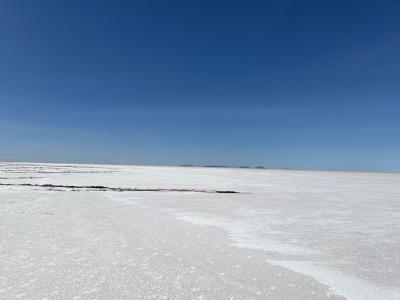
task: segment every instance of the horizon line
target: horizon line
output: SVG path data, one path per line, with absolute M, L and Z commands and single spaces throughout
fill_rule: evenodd
M 388 174 L 400 175 L 400 171 L 375 171 L 351 169 L 351 170 L 342 169 L 306 168 L 275 167 L 263 166 L 262 165 L 256 166 L 251 166 L 243 165 L 237 166 L 218 164 L 176 164 L 178 165 L 170 164 L 151 164 L 129 163 L 113 163 L 101 162 L 97 163 L 93 162 L 56 162 L 40 161 L 0 160 L 0 164 L 6 163 L 29 164 L 48 164 L 63 165 L 67 164 L 74 165 L 93 165 L 116 166 L 126 166 L 149 167 L 170 167 L 193 168 L 225 169 L 257 170 L 260 171 L 277 171 L 314 172 L 325 172 L 348 173 L 359 173 L 363 174 L 367 173 L 383 175 Z

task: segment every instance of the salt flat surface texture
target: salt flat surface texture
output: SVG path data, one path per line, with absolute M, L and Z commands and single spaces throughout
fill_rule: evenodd
M 0 163 L 0 299 L 306 299 L 400 300 L 400 174 L 386 174 L 233 169 L 83 165 Z M 218 193 L 214 191 L 239 191 L 235 194 Z

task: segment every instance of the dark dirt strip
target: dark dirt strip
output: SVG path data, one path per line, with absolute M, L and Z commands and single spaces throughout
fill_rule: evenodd
M 235 194 L 240 192 L 228 190 L 217 190 L 195 189 L 190 189 L 168 188 L 170 189 L 164 188 L 124 188 L 118 187 L 96 186 L 98 185 L 88 186 L 64 185 L 46 184 L 14 183 L 0 183 L 0 186 L 13 186 L 36 187 L 50 189 L 64 189 L 72 191 L 79 191 L 83 190 L 88 191 L 103 191 L 126 192 L 187 192 L 210 193 L 220 193 Z

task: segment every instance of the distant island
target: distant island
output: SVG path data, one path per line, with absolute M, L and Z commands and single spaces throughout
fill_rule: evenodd
M 187 164 L 183 164 L 179 166 L 182 167 L 196 167 L 213 168 L 232 168 L 249 169 L 267 169 L 267 167 L 263 166 L 254 166 L 256 167 L 248 166 L 235 166 L 217 165 L 199 165 Z

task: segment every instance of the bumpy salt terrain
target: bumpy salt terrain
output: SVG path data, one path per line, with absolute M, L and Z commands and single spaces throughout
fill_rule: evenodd
M 400 174 L 386 174 L 199 168 L 1 163 L 0 168 L 0 299 L 280 299 L 350 299 L 361 300 L 400 299 Z M 218 193 L 222 191 L 235 191 L 241 193 Z

